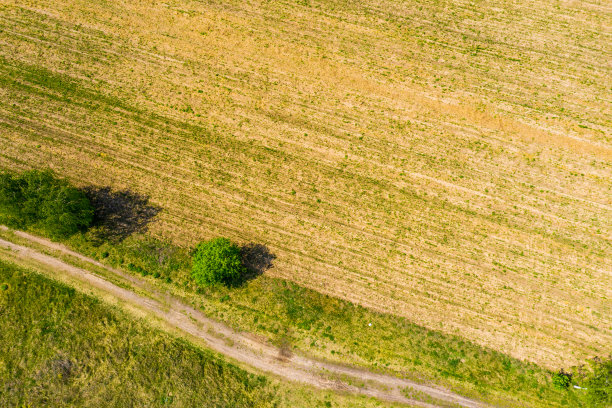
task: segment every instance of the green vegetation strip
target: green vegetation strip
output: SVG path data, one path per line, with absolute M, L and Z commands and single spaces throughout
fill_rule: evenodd
M 0 307 L 3 317 L 0 322 L 0 344 L 3 351 L 0 355 L 0 406 L 201 406 L 268 407 L 275 406 L 275 390 L 264 377 L 251 375 L 183 341 L 149 328 L 141 322 L 128 320 L 120 313 L 106 306 L 97 300 L 78 293 L 73 289 L 0 261 L 0 280 L 7 286 L 0 298 Z
M 366 397 L 343 395 L 309 389 L 296 385 L 284 384 L 260 375 L 253 375 L 188 342 L 151 327 L 142 319 L 133 320 L 124 313 L 92 297 L 80 293 L 71 287 L 43 276 L 36 272 L 4 261 L 0 263 L 0 349 L 0 406 L 91 407 L 107 406 L 120 407 L 320 407 L 371 407 L 392 406 Z
M 531 406 L 571 406 L 579 404 L 580 394 L 572 389 L 556 389 L 552 383 L 552 373 L 534 364 L 521 361 L 454 336 L 420 327 L 401 317 L 378 313 L 342 300 L 324 295 L 287 281 L 262 275 L 240 286 L 229 288 L 222 285 L 198 287 L 191 277 L 191 259 L 189 250 L 143 235 L 134 235 L 121 242 L 100 244 L 94 237 L 97 232 L 92 230 L 86 233 L 75 235 L 65 243 L 80 252 L 109 264 L 146 277 L 203 310 L 208 315 L 231 324 L 236 328 L 265 336 L 280 345 L 328 359 L 362 366 L 427 382 L 432 381 L 451 388 L 464 395 L 483 399 L 501 406 L 520 406 L 527 403 Z

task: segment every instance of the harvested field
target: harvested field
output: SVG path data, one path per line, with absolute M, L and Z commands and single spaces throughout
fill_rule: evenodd
M 50 167 L 78 184 L 128 189 L 149 197 L 152 204 L 162 208 L 150 232 L 187 245 L 221 234 L 243 242 L 265 243 L 276 256 L 271 274 L 382 311 L 407 316 L 416 323 L 467 338 L 548 367 L 566 366 L 609 350 L 611 335 L 612 255 L 611 36 L 612 10 L 603 2 L 528 2 L 364 1 L 225 2 L 165 1 L 86 2 L 77 0 L 16 2 L 0 0 L 0 167 L 10 169 Z

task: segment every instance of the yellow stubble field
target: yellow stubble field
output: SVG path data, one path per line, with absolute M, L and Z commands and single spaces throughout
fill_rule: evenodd
M 273 1 L 14 1 L 0 0 L 0 167 L 12 170 L 49 167 L 80 185 L 110 186 L 144 193 L 164 209 L 149 231 L 187 246 L 220 234 L 241 242 L 265 243 L 278 256 L 269 274 L 381 311 L 406 316 L 420 325 L 454 334 L 548 367 L 565 366 L 608 351 L 612 340 L 612 231 L 611 56 L 612 12 L 605 2 L 416 1 Z

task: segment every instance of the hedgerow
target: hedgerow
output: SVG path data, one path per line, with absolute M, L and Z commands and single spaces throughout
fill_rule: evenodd
M 25 229 L 33 229 L 52 237 L 66 237 L 86 228 L 91 224 L 94 210 L 89 200 L 82 191 L 74 187 L 67 181 L 55 177 L 51 171 L 43 171 L 33 170 L 17 174 L 5 172 L 0 173 L 0 223 L 16 228 Z

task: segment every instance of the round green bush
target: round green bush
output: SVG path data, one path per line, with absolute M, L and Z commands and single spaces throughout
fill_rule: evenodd
M 571 382 L 571 375 L 568 373 L 563 372 L 565 371 L 561 371 L 552 375 L 552 382 L 555 387 L 559 389 L 566 389 L 570 386 Z
M 240 284 L 243 280 L 246 273 L 246 269 L 242 262 L 240 248 L 225 238 L 217 238 L 200 243 L 196 248 L 192 260 L 192 275 L 196 283 L 203 286 L 208 286 L 220 283 L 229 286 L 235 286 Z

